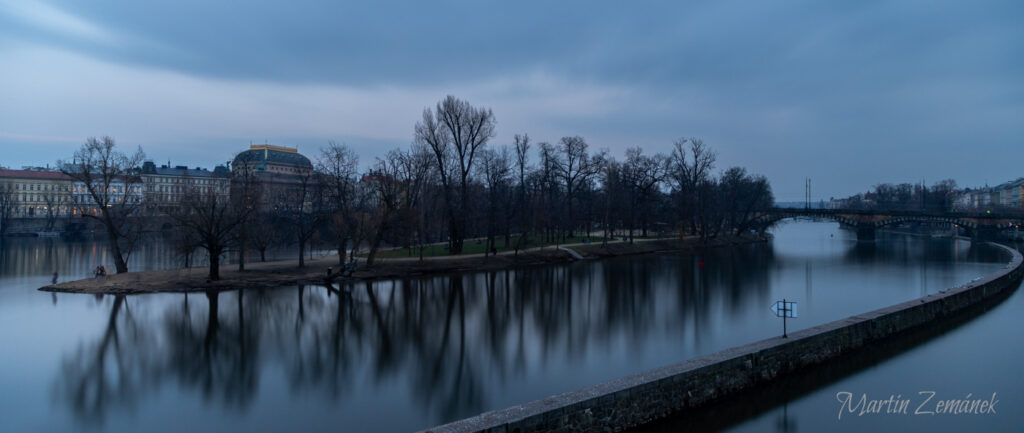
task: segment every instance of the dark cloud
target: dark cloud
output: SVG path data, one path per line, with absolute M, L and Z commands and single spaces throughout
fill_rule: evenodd
M 356 2 L 271 1 L 219 2 L 185 0 L 164 3 L 105 1 L 55 3 L 63 9 L 117 33 L 152 43 L 92 47 L 93 54 L 193 73 L 244 78 L 352 83 L 436 82 L 527 70 L 540 67 L 577 76 L 668 84 L 696 81 L 709 84 L 753 87 L 775 82 L 791 88 L 851 79 L 855 82 L 885 78 L 910 78 L 926 74 L 975 71 L 1000 66 L 1021 67 L 1021 54 L 1006 43 L 1021 40 L 1018 24 L 1024 3 L 857 2 L 823 5 L 818 2 L 516 2 L 464 1 L 404 2 L 394 1 Z
M 378 88 L 383 87 L 440 89 L 434 101 L 450 87 L 541 73 L 561 82 L 623 91 L 605 100 L 610 106 L 596 114 L 587 107 L 557 112 L 528 125 L 504 120 L 528 115 L 498 111 L 505 100 L 478 101 L 495 107 L 501 125 L 530 130 L 536 124 L 562 135 L 583 134 L 597 145 L 618 150 L 638 143 L 663 152 L 678 135 L 701 135 L 720 148 L 725 165 L 742 164 L 769 175 L 777 185 L 779 198 L 801 197 L 804 176 L 833 180 L 836 195 L 857 191 L 878 182 L 960 177 L 962 183 L 978 182 L 983 175 L 964 168 L 964 163 L 989 164 L 1002 179 L 1021 175 L 1006 161 L 989 162 L 981 155 L 1009 152 L 1017 162 L 1024 156 L 1018 147 L 1024 135 L 1024 32 L 1020 31 L 1024 3 L 1013 1 L 971 2 L 933 1 L 891 2 L 771 2 L 415 1 L 333 2 L 225 1 L 128 2 L 101 0 L 53 2 L 54 7 L 112 34 L 113 41 L 86 28 L 63 33 L 0 13 L 0 38 L 59 47 L 109 62 L 229 81 Z M 542 95 L 511 94 L 506 99 L 535 97 L 540 105 Z M 433 101 L 417 99 L 408 103 L 419 108 Z M 836 157 L 845 160 L 841 166 L 826 168 Z M 505 105 L 526 111 L 528 102 Z M 302 140 L 327 140 L 317 135 Z M 980 151 L 962 152 L 967 145 Z

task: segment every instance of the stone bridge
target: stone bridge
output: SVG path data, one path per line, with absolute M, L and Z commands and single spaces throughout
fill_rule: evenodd
M 963 230 L 965 235 L 981 240 L 995 240 L 1000 237 L 1000 232 L 1019 230 L 1024 224 L 1024 212 L 1004 213 L 976 212 L 950 212 L 928 211 L 892 210 L 817 209 L 781 208 L 773 208 L 759 212 L 754 226 L 762 231 L 784 219 L 799 217 L 812 217 L 830 219 L 856 231 L 858 240 L 874 240 L 876 230 L 887 226 L 909 222 L 920 222 L 946 224 Z

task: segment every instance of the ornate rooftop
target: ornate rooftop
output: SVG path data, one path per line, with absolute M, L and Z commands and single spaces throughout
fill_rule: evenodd
M 261 145 L 251 145 L 249 150 L 244 151 L 238 154 L 233 160 L 233 164 L 238 164 L 244 162 L 250 163 L 254 162 L 259 163 L 272 163 L 285 164 L 299 166 L 308 168 L 312 168 L 312 164 L 308 158 L 298 153 L 297 148 L 293 148 L 265 144 Z

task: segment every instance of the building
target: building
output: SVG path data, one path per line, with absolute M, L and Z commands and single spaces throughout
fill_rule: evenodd
M 1024 204 L 1024 178 L 1019 178 L 1016 180 L 1001 184 L 995 187 L 998 192 L 999 205 L 1003 207 L 1016 208 L 1022 208 Z
M 288 202 L 298 188 L 311 185 L 313 170 L 313 166 L 310 160 L 298 152 L 297 148 L 265 144 L 261 145 L 251 145 L 249 149 L 239 153 L 232 161 L 231 170 L 236 179 L 242 178 L 244 172 L 252 173 L 262 187 L 264 208 L 273 208 L 284 202 Z
M 96 216 L 101 214 L 99 207 L 83 182 L 76 180 L 72 182 L 72 206 L 71 216 L 78 216 L 84 214 L 90 214 Z M 109 187 L 109 194 L 108 199 L 112 202 L 118 200 L 138 203 L 142 203 L 142 187 L 134 181 L 130 182 L 126 182 L 122 177 L 111 181 Z
M 72 187 L 71 179 L 59 171 L 40 167 L 31 168 L 27 167 L 21 170 L 0 169 L 0 188 L 4 189 L 12 197 L 13 211 L 11 217 L 16 218 L 32 218 L 63 217 L 73 213 L 73 209 L 71 205 Z
M 233 160 L 232 169 L 237 172 L 243 165 L 258 172 L 260 177 L 265 181 L 294 182 L 301 177 L 307 176 L 312 173 L 313 167 L 309 159 L 298 152 L 296 148 L 264 144 L 262 145 L 251 145 L 249 149 L 239 153 Z
M 987 186 L 974 189 L 965 189 L 956 200 L 958 206 L 965 209 L 994 209 L 1003 208 L 1020 209 L 1024 208 L 1024 178 L 1020 178 L 1016 180 L 1011 181 L 992 187 Z
M 199 167 L 191 168 L 184 166 L 171 167 L 167 165 L 158 166 L 152 161 L 144 161 L 141 173 L 142 191 L 147 212 L 151 214 L 164 215 L 168 214 L 175 208 L 179 206 L 184 195 L 189 192 L 196 192 L 204 195 L 212 191 L 226 200 L 229 196 L 230 190 L 230 174 L 226 166 L 216 166 L 213 171 Z

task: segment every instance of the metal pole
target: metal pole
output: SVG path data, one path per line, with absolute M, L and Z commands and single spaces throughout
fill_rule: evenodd
M 782 308 L 781 310 L 783 313 L 784 333 L 783 338 L 788 338 L 787 333 L 787 329 L 786 324 L 788 313 L 788 309 L 787 304 L 785 298 L 784 298 L 782 302 Z

